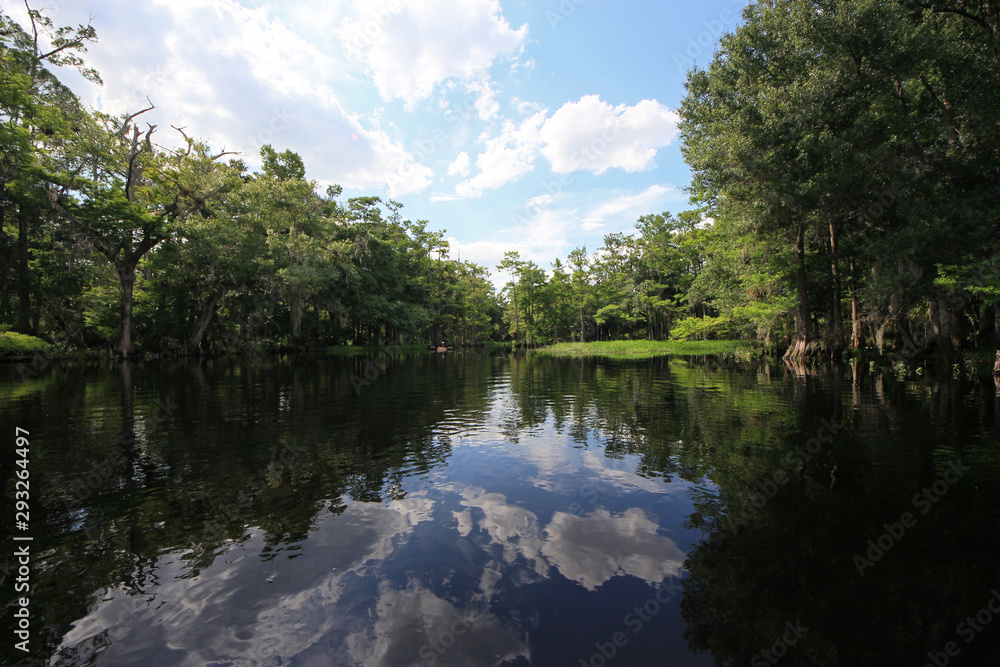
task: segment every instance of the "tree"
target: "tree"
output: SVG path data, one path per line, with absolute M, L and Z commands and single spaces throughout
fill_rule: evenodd
M 80 55 L 86 52 L 88 43 L 98 40 L 92 25 L 55 28 L 51 19 L 26 4 L 30 25 L 30 34 L 5 14 L 0 13 L 0 149 L 0 284 L 4 296 L 0 301 L 0 318 L 9 311 L 8 288 L 15 284 L 18 296 L 17 317 L 18 329 L 25 333 L 34 332 L 36 326 L 32 326 L 32 284 L 30 266 L 31 223 L 42 218 L 41 212 L 46 209 L 42 183 L 35 172 L 59 153 L 62 147 L 73 138 L 72 125 L 82 113 L 76 97 L 47 69 L 47 65 L 75 67 L 88 80 L 97 83 L 102 82 L 96 71 L 86 66 Z M 17 247 L 12 246 L 5 231 L 6 220 L 13 215 L 17 221 Z M 15 266 L 17 276 L 11 276 L 10 269 Z
M 568 257 L 567 264 L 572 270 L 571 284 L 577 311 L 579 316 L 579 342 L 586 342 L 585 310 L 589 294 L 590 282 L 588 269 L 590 263 L 585 245 L 572 250 Z
M 506 251 L 502 262 L 495 267 L 501 271 L 505 271 L 509 273 L 511 277 L 511 281 L 507 284 L 507 289 L 513 306 L 514 316 L 514 326 L 513 330 L 515 347 L 520 344 L 520 315 L 518 307 L 518 280 L 525 263 L 520 258 L 519 252 L 515 251 Z
M 121 290 L 119 349 L 124 359 L 133 355 L 133 300 L 137 266 L 145 255 L 173 232 L 177 223 L 195 215 L 212 216 L 211 201 L 233 185 L 231 170 L 220 167 L 216 160 L 226 153 L 212 155 L 206 145 L 187 139 L 187 149 L 170 153 L 153 146 L 152 139 L 156 126 L 150 125 L 144 130 L 137 125 L 136 118 L 152 109 L 151 106 L 138 112 L 117 118 L 97 113 L 82 139 L 75 165 L 60 172 L 47 174 L 49 200 L 53 209 L 71 223 L 114 267 Z M 86 168 L 93 176 L 87 179 L 79 174 Z

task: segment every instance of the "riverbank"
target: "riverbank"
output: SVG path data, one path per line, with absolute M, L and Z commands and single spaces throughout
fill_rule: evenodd
M 582 343 L 561 343 L 537 349 L 533 353 L 555 357 L 572 358 L 594 357 L 623 360 L 640 359 L 671 355 L 710 355 L 730 353 L 750 350 L 749 344 L 743 341 L 733 340 L 689 341 L 664 341 L 633 340 L 629 341 L 598 341 Z

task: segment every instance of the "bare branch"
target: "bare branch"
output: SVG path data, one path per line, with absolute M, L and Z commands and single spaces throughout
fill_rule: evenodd
M 147 123 L 148 129 L 145 136 L 145 140 L 147 149 L 151 154 L 153 151 L 151 140 L 151 136 L 155 130 L 157 126 L 152 124 Z
M 35 12 L 29 7 L 28 0 L 24 0 L 24 4 L 29 15 L 31 22 L 33 37 L 33 50 L 34 54 L 38 54 L 38 32 L 35 17 Z
M 147 96 L 147 102 L 149 102 L 150 106 L 146 108 L 136 112 L 128 116 L 124 121 L 122 125 L 122 132 L 123 136 L 128 126 L 134 119 L 140 115 L 156 108 L 149 99 Z

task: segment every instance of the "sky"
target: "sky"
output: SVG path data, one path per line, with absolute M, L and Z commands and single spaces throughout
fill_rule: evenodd
M 251 167 L 259 166 L 261 145 L 298 152 L 320 191 L 335 182 L 344 188 L 343 198 L 373 194 L 402 203 L 404 218 L 428 221 L 428 229 L 444 230 L 452 257 L 477 262 L 493 271 L 507 250 L 546 268 L 580 245 L 594 252 L 608 233 L 632 232 L 639 215 L 691 209 L 684 189 L 692 178 L 680 152 L 677 124 L 687 70 L 708 64 L 721 35 L 737 26 L 747 0 L 299 0 L 52 0 L 41 6 L 57 26 L 93 23 L 99 39 L 83 57 L 102 74 L 103 86 L 92 85 L 71 69 L 58 73 L 88 106 L 114 115 L 155 105 L 143 118 L 159 127 L 155 136 L 162 145 L 176 145 L 180 138 L 171 124 L 219 149 L 239 151 Z M 24 4 L 2 0 L 3 10 L 26 26 Z

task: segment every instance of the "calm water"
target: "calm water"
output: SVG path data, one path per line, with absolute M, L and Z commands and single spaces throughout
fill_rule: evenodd
M 1000 652 L 1000 390 L 989 380 L 920 377 L 905 381 L 848 366 L 808 373 L 763 365 L 720 367 L 712 360 L 675 358 L 623 364 L 459 353 L 386 357 L 49 367 L 36 379 L 23 379 L 10 367 L 0 368 L 1 459 L 5 477 L 2 603 L 14 599 L 14 470 L 14 426 L 30 430 L 31 654 L 41 665 L 554 665 L 855 665 L 995 665 Z M 11 606 L 3 617 L 2 664 L 32 664 L 16 649 Z

